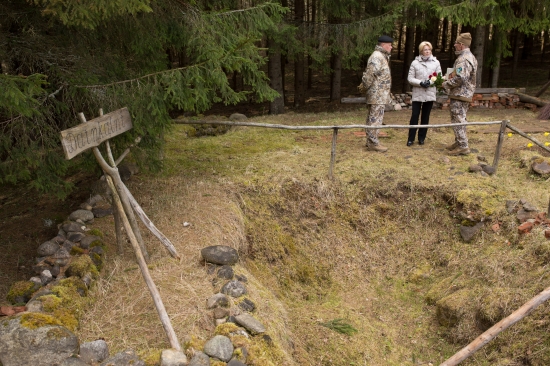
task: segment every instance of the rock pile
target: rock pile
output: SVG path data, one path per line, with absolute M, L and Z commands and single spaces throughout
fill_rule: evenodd
M 506 109 L 526 108 L 534 111 L 538 108 L 536 104 L 520 102 L 519 96 L 517 94 L 507 93 L 477 93 L 473 95 L 470 108 Z M 412 92 L 392 95 L 393 104 L 400 105 L 401 109 L 412 109 Z M 450 104 L 450 100 L 446 94 L 442 96 L 438 96 L 437 101 L 434 103 L 433 108 L 449 109 Z

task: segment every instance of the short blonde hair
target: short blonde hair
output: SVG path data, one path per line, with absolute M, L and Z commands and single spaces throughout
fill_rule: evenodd
M 433 50 L 432 44 L 431 43 L 427 41 L 424 41 L 420 43 L 419 48 L 419 53 L 422 54 L 423 49 L 426 45 L 427 46 L 431 49 L 429 50 Z

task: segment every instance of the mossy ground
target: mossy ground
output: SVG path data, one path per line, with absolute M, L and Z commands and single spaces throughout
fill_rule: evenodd
M 547 241 L 539 227 L 525 237 L 518 234 L 516 219 L 505 211 L 505 201 L 524 198 L 544 210 L 548 201 L 547 184 L 521 164 L 521 154 L 527 150 L 526 141 L 515 135 L 505 141 L 497 175 L 489 177 L 468 173 L 468 167 L 482 154 L 491 162 L 496 144 L 496 131 L 487 134 L 488 127 L 469 127 L 471 147 L 480 151 L 469 156 L 444 158 L 444 146 L 453 139 L 450 129 L 430 130 L 425 146 L 406 147 L 406 130 L 389 130 L 390 138 L 382 141 L 391 149 L 383 155 L 364 151 L 364 137 L 343 129 L 339 134 L 334 179 L 327 179 L 331 132 L 235 128 L 222 136 L 189 138 L 184 127 L 177 126 L 168 137 L 164 177 L 138 176 L 130 188 L 156 226 L 168 236 L 185 259 L 180 263 L 171 259 L 151 235 L 143 233 L 152 257 L 151 272 L 179 335 L 193 335 L 196 348 L 216 331 L 205 307 L 205 300 L 214 293 L 208 275 L 200 263 L 198 253 L 203 246 L 222 244 L 238 248 L 242 259 L 236 270 L 249 278 L 249 297 L 259 305 L 254 315 L 266 323 L 273 343 L 261 345 L 259 353 L 277 365 L 404 365 L 440 363 L 498 320 L 538 293 L 549 284 Z M 167 343 L 143 282 L 129 252 L 108 265 L 108 275 L 92 294 L 98 300 L 83 322 L 82 338 L 118 339 L 113 348 L 160 349 Z M 550 363 L 547 304 L 534 312 L 463 364 L 508 364 L 527 362 L 540 365 Z M 363 124 L 365 110 L 341 113 L 289 114 L 278 117 L 261 117 L 255 121 L 299 125 Z M 530 127 L 533 112 L 513 110 L 470 110 L 470 121 L 509 119 L 521 129 Z M 475 220 L 486 219 L 486 225 L 468 245 L 461 240 L 458 229 L 463 219 L 458 211 Z M 460 317 L 452 324 L 440 325 L 437 315 L 438 303 L 444 300 L 449 309 L 465 305 Z M 321 325 L 333 319 L 344 319 L 359 332 L 348 337 Z M 386 124 L 407 124 L 411 111 L 387 113 Z M 432 123 L 448 123 L 448 111 L 432 111 Z M 112 229 L 105 225 L 105 243 L 115 245 Z M 489 224 L 499 221 L 501 230 L 493 233 Z M 110 314 L 97 327 L 98 314 Z M 543 134 L 535 136 L 545 142 Z

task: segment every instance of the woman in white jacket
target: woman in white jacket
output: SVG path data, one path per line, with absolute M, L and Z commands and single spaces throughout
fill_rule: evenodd
M 429 118 L 433 103 L 436 99 L 436 86 L 430 86 L 430 78 L 434 73 L 441 73 L 441 68 L 440 63 L 432 54 L 432 46 L 430 42 L 424 41 L 419 45 L 419 54 L 412 63 L 409 70 L 408 79 L 409 84 L 412 85 L 412 115 L 410 121 L 410 125 L 418 125 L 418 121 L 422 111 L 421 124 L 425 125 L 429 124 Z M 418 143 L 423 146 L 428 128 L 423 128 L 418 130 Z M 414 142 L 417 130 L 416 128 L 411 128 L 409 131 L 407 146 L 411 146 Z

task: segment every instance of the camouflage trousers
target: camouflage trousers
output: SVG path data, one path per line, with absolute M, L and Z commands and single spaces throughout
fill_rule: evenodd
M 451 123 L 467 123 L 466 115 L 470 104 L 471 103 L 458 100 L 450 99 L 450 107 Z M 466 132 L 466 126 L 460 126 L 458 127 L 453 127 L 454 132 L 455 136 L 455 140 L 461 148 L 468 148 L 468 140 Z
M 378 126 L 382 125 L 384 113 L 385 105 L 383 104 L 367 104 L 367 111 L 366 126 Z M 367 141 L 367 145 L 373 145 L 375 146 L 379 144 L 378 136 L 379 130 L 377 129 L 366 129 Z

